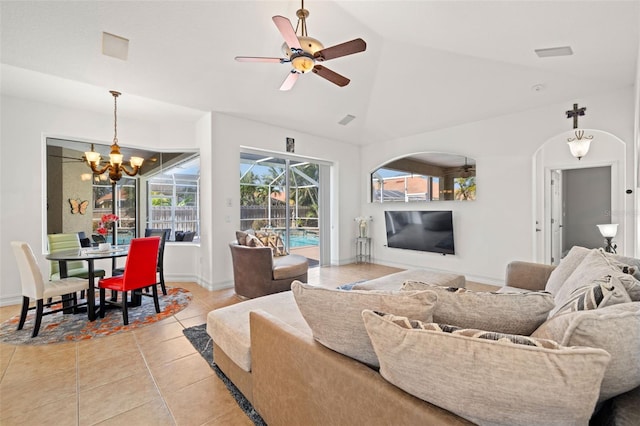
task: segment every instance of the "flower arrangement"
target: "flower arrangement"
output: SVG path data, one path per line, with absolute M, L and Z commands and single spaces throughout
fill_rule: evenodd
M 355 220 L 358 224 L 359 228 L 359 237 L 361 238 L 365 238 L 367 237 L 367 233 L 368 221 L 372 220 L 371 216 L 368 217 L 364 216 L 359 216 L 355 218 Z
M 98 234 L 103 235 L 103 236 L 108 234 L 109 230 L 105 225 L 109 225 L 119 220 L 118 216 L 114 214 L 105 214 L 101 216 L 101 221 L 96 231 Z

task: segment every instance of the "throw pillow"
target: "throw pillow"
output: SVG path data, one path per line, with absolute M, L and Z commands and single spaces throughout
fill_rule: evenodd
M 599 279 L 607 275 L 618 278 L 625 288 L 632 301 L 640 301 L 640 283 L 631 275 L 623 273 L 618 265 L 613 265 L 610 259 L 597 249 L 593 249 L 588 254 L 566 280 L 555 295 L 555 301 L 556 307 L 549 313 L 552 317 L 560 308 L 566 304 L 570 297 L 571 293 L 577 289 L 585 286 L 591 284 L 594 280 Z
M 578 311 L 552 317 L 535 331 L 531 337 L 551 339 L 564 346 L 585 346 L 604 349 L 611 354 L 611 361 L 605 373 L 600 392 L 601 401 L 630 390 L 640 385 L 640 301 L 610 306 L 595 310 L 585 311 Z
M 243 231 L 236 231 L 236 239 L 238 244 L 240 245 L 247 246 L 247 237 L 249 234 Z
M 619 278 L 609 275 L 599 280 L 595 280 L 592 285 L 579 288 L 573 291 L 564 305 L 557 310 L 555 315 L 576 311 L 596 309 L 621 303 L 625 303 L 632 302 Z
M 545 287 L 545 291 L 552 293 L 555 296 L 566 280 L 573 272 L 587 255 L 589 254 L 591 250 L 587 248 L 578 246 L 573 246 L 564 258 L 561 259 L 559 264 L 551 273 Z
M 554 307 L 553 296 L 548 292 L 508 293 L 477 292 L 464 289 L 444 287 L 416 281 L 406 280 L 403 285 L 402 290 L 430 290 L 436 292 L 439 298 L 433 314 L 434 322 L 450 324 L 465 328 L 473 328 L 511 334 L 529 335 L 546 320 L 549 312 Z
M 361 314 L 364 309 L 371 309 L 379 311 L 390 312 L 430 322 L 432 318 L 432 313 L 437 297 L 433 292 L 427 291 L 406 292 L 396 291 L 366 291 L 356 290 L 346 291 L 319 287 L 294 281 L 291 286 L 293 294 L 299 309 L 312 331 L 314 338 L 326 347 L 377 368 L 379 364 L 363 323 Z
M 362 314 L 367 331 L 380 362 L 380 373 L 386 380 L 414 396 L 450 411 L 472 422 L 481 424 L 522 425 L 541 424 L 588 424 L 597 401 L 600 384 L 610 357 L 605 350 L 593 348 L 550 348 L 508 343 L 443 332 L 408 328 L 366 309 Z
M 256 237 L 262 242 L 263 246 L 271 248 L 274 256 L 282 256 L 288 254 L 285 250 L 284 244 L 280 235 L 274 232 L 262 231 L 256 232 Z
M 246 245 L 249 247 L 265 247 L 261 240 L 257 237 L 254 235 L 248 234 L 246 237 Z

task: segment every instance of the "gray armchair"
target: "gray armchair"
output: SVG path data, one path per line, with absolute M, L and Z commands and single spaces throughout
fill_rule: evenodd
M 234 285 L 236 294 L 245 298 L 254 298 L 274 293 L 290 290 L 291 284 L 295 279 L 307 283 L 308 263 L 307 259 L 303 256 L 292 254 L 274 257 L 270 247 L 251 247 L 240 245 L 235 241 L 229 245 L 232 256 L 234 276 Z

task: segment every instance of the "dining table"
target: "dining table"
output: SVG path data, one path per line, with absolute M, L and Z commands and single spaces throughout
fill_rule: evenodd
M 88 266 L 88 277 L 89 285 L 86 298 L 87 302 L 88 320 L 93 321 L 97 318 L 97 311 L 95 301 L 95 290 L 96 286 L 95 277 L 95 260 L 102 259 L 112 259 L 112 270 L 116 258 L 128 256 L 129 245 L 116 245 L 111 246 L 107 249 L 101 249 L 97 247 L 73 249 L 58 251 L 54 253 L 50 253 L 45 256 L 48 260 L 59 262 L 60 278 L 66 278 L 68 273 L 66 261 L 86 261 Z

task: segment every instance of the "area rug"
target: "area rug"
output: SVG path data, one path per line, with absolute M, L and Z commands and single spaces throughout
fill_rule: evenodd
M 97 318 L 94 322 L 88 321 L 86 313 L 72 314 L 64 314 L 60 312 L 43 317 L 38 337 L 31 338 L 35 319 L 35 312 L 30 310 L 22 330 L 16 330 L 19 322 L 19 314 L 0 324 L 0 342 L 17 345 L 25 344 L 30 345 L 35 345 L 86 340 L 116 334 L 145 326 L 165 319 L 179 312 L 188 306 L 192 296 L 189 291 L 178 287 L 167 287 L 167 293 L 166 297 L 160 292 L 159 298 L 161 311 L 158 315 L 155 311 L 153 299 L 149 297 L 143 297 L 142 305 L 128 309 L 129 322 L 128 326 L 123 325 L 122 311 L 118 309 L 111 309 L 106 311 L 105 318 Z M 96 306 L 100 305 L 98 299 Z
M 357 281 L 341 285 L 337 287 L 337 289 L 350 291 L 351 290 L 352 290 L 354 286 L 358 284 L 367 281 L 365 280 L 361 280 Z
M 241 408 L 252 422 L 257 426 L 266 426 L 266 424 L 259 414 L 255 410 L 252 405 L 219 368 L 215 363 L 213 359 L 213 352 L 212 347 L 213 341 L 206 331 L 206 324 L 203 324 L 191 327 L 182 330 L 184 334 L 194 347 L 207 362 L 217 375 L 223 382 Z

